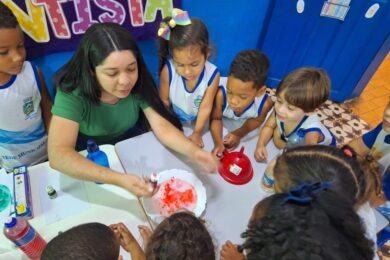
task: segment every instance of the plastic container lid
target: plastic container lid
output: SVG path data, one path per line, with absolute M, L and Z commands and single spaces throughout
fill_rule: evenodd
M 219 173 L 223 179 L 232 184 L 237 185 L 242 185 L 248 183 L 253 177 L 253 169 L 250 161 L 248 157 L 244 153 L 244 148 L 243 146 L 239 152 L 228 152 L 226 149 L 224 152 L 224 156 L 221 160 L 220 168 L 219 169 Z
M 99 151 L 99 148 L 95 141 L 93 139 L 89 139 L 87 142 L 87 151 L 91 153 L 94 152 Z
M 12 217 L 9 217 L 5 223 L 5 225 L 4 223 L 5 227 L 10 228 L 15 226 L 17 222 L 16 218 Z

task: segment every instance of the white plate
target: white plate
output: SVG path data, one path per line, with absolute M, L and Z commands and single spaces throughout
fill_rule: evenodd
M 194 215 L 197 217 L 201 216 L 206 206 L 207 197 L 206 196 L 206 190 L 202 183 L 195 174 L 188 172 L 184 170 L 176 169 L 172 169 L 170 170 L 166 170 L 159 173 L 158 185 L 164 182 L 169 180 L 173 177 L 176 179 L 180 179 L 187 182 L 193 186 L 196 192 L 197 198 L 197 203 L 193 211 Z M 142 200 L 147 214 L 155 223 L 159 223 L 166 218 L 159 214 L 155 209 L 152 202 L 152 198 L 143 198 Z

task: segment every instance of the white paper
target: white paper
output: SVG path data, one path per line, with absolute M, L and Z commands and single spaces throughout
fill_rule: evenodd
M 73 216 L 89 209 L 89 201 L 83 181 L 77 181 L 63 174 L 60 175 L 54 171 L 49 174 L 46 174 L 40 177 L 39 182 L 39 192 L 41 207 L 45 217 L 45 221 L 47 225 L 57 222 L 68 217 Z M 57 198 L 52 199 L 47 195 L 46 188 L 49 184 L 57 191 Z

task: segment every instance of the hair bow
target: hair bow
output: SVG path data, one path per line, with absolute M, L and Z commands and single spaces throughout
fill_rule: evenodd
M 170 39 L 171 28 L 173 28 L 177 25 L 182 25 L 182 26 L 191 24 L 191 21 L 189 16 L 187 12 L 177 8 L 174 8 L 172 12 L 172 17 L 169 21 L 168 23 L 164 22 L 160 23 L 160 26 L 158 31 L 158 35 L 166 40 Z
M 299 204 L 309 204 L 312 200 L 314 195 L 320 192 L 325 190 L 329 187 L 331 186 L 331 182 L 317 182 L 315 183 L 307 183 L 301 184 L 298 186 L 289 190 L 286 197 L 283 202 L 285 203 L 288 202 L 295 202 Z

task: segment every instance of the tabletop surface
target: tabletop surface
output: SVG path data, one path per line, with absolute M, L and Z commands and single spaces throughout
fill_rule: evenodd
M 28 167 L 32 197 L 34 217 L 29 222 L 47 242 L 57 235 L 59 231 L 64 231 L 72 227 L 83 223 L 94 222 L 103 223 L 107 225 L 122 222 L 132 231 L 136 239 L 141 243 L 141 239 L 138 233 L 137 225 L 142 224 L 148 224 L 143 214 L 137 198 L 127 191 L 119 187 L 107 184 L 97 184 L 93 182 L 86 182 L 74 179 L 51 168 L 47 162 L 33 166 Z M 13 259 L 27 259 L 27 257 L 19 250 L 0 231 L 0 259 L 8 260 Z M 119 172 L 124 171 L 115 153 L 114 146 L 110 145 L 101 145 L 100 149 L 106 152 L 111 168 Z M 52 185 L 57 192 L 58 196 L 54 199 L 50 199 L 47 194 L 45 189 L 48 184 Z M 7 183 L 12 185 L 12 174 L 1 176 L 0 183 Z M 130 259 L 130 255 L 122 250 L 121 255 L 126 259 Z M 0 220 L 2 227 L 5 218 L 3 214 Z
M 265 193 L 261 187 L 261 179 L 267 164 L 256 162 L 253 156 L 257 141 L 257 137 L 242 142 L 238 148 L 245 146 L 245 153 L 249 158 L 252 164 L 254 171 L 254 175 L 252 179 L 249 183 L 242 185 L 234 185 L 227 182 L 217 173 L 207 173 L 203 171 L 192 162 L 190 158 L 186 158 L 172 151 L 160 144 L 152 132 L 151 132 L 115 144 L 115 149 L 122 164 L 126 172 L 141 175 L 149 175 L 153 172 L 159 172 L 170 169 L 182 169 L 196 174 L 206 188 L 207 198 L 207 205 L 203 216 L 206 221 L 206 225 L 215 241 L 217 243 L 218 251 L 225 241 L 229 239 L 235 243 L 242 242 L 240 235 L 245 229 L 252 212 L 252 210 L 256 203 L 269 194 Z M 203 140 L 205 144 L 205 150 L 212 151 L 213 145 L 211 134 L 209 132 L 203 135 Z M 278 153 L 275 147 L 271 141 L 267 148 L 271 157 Z M 188 136 L 188 129 L 185 130 Z

